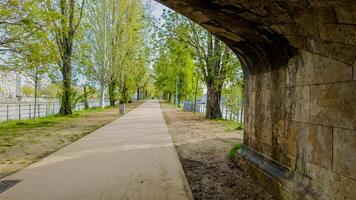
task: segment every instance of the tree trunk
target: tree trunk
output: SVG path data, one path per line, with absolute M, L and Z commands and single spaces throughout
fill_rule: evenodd
M 35 78 L 35 89 L 34 93 L 35 91 L 34 96 L 35 96 L 34 107 L 34 114 L 33 118 L 35 122 L 36 119 L 36 115 L 37 103 L 37 99 L 38 93 L 37 95 L 38 91 L 38 78 L 37 69 L 36 67 Z
M 171 103 L 171 99 L 172 95 L 169 91 L 168 96 L 168 103 Z
M 117 83 L 115 81 L 111 81 L 109 85 L 109 96 L 110 106 L 115 106 L 116 99 L 116 95 L 115 92 L 117 87 Z
M 88 93 L 86 85 L 84 85 L 84 105 L 85 109 L 89 109 L 88 94 Z
M 214 83 L 213 82 L 207 84 L 207 97 L 206 114 L 206 118 L 211 119 L 218 119 L 222 118 L 222 115 L 220 107 L 220 102 L 222 86 L 219 86 L 216 88 Z
M 137 88 L 137 101 L 141 100 L 140 99 L 140 88 Z
M 72 51 L 72 47 L 70 44 L 65 50 L 64 54 L 62 58 L 63 63 L 62 66 L 63 87 L 60 112 L 61 115 L 71 115 L 72 113 L 72 104 L 71 106 L 72 101 L 71 88 L 72 72 L 71 61 Z
M 196 77 L 197 78 L 195 88 L 194 100 L 194 104 L 193 113 L 197 112 L 196 111 L 197 103 L 197 95 L 198 89 L 199 79 L 200 78 Z
M 104 102 L 104 98 L 105 98 L 104 94 L 105 90 L 105 86 L 102 84 L 101 83 L 100 92 L 100 107 L 104 108 L 105 107 Z

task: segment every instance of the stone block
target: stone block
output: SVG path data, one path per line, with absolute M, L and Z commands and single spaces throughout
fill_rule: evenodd
M 342 42 L 355 45 L 356 43 L 356 27 L 355 25 L 343 24 L 318 24 L 318 26 L 320 34 L 320 38 L 324 39 L 325 40 L 330 40 L 335 41 Z
M 285 36 L 293 47 L 303 50 L 307 50 L 307 46 L 306 39 L 308 37 L 303 36 L 293 35 L 285 35 Z
M 312 123 L 343 128 L 350 129 L 356 129 L 356 106 L 355 102 L 356 96 L 356 81 L 351 81 L 349 82 L 342 82 L 338 83 L 317 85 L 311 86 L 311 95 L 310 116 L 310 120 Z
M 337 174 L 333 173 L 331 185 L 331 192 L 330 190 L 329 192 L 332 200 L 341 200 L 339 199 L 348 200 L 354 200 L 356 196 L 356 181 L 346 177 L 341 176 Z M 330 189 L 330 187 L 327 186 L 324 188 L 329 189 Z
M 354 63 L 356 51 L 356 46 L 354 45 L 347 44 L 343 43 L 324 40 L 320 40 L 310 39 L 307 42 L 307 51 L 308 51 L 331 58 L 338 61 L 352 65 Z
M 333 176 L 333 174 L 331 171 L 318 166 L 311 163 L 307 163 L 306 165 L 305 172 L 306 176 L 307 175 L 308 179 L 307 179 L 303 176 L 298 179 L 296 179 L 296 184 L 301 183 L 305 180 L 302 179 L 306 179 L 306 183 L 303 183 L 308 186 L 308 191 L 312 194 L 314 194 L 314 199 L 331 199 L 331 194 L 330 187 Z
M 336 7 L 335 10 L 337 18 L 338 23 L 352 24 L 356 24 L 356 5 L 350 5 L 352 6 L 342 7 Z
M 348 200 L 353 200 L 356 195 L 356 181 L 350 178 L 342 176 L 329 170 L 324 169 L 310 163 L 307 163 L 306 172 L 308 179 L 302 177 L 299 181 L 297 178 L 295 182 L 297 187 L 300 187 L 298 182 L 304 182 L 305 187 L 304 194 L 309 194 L 313 197 L 309 199 L 320 199 L 341 200 L 339 199 Z
M 356 57 L 355 60 L 353 67 L 353 80 L 356 80 Z
M 319 126 L 310 124 L 294 122 L 288 122 L 287 132 L 285 136 L 279 136 L 285 138 L 286 142 L 284 151 L 289 154 L 292 158 L 291 163 L 292 166 L 296 166 L 296 170 L 300 170 L 305 168 L 306 163 L 304 162 L 309 162 L 320 167 L 331 170 L 332 166 L 332 158 L 333 152 L 332 148 L 333 142 L 332 143 L 333 136 L 331 127 Z
M 286 105 L 287 119 L 289 120 L 301 122 L 308 122 L 309 120 L 309 115 L 310 95 L 310 86 L 306 86 L 304 87 L 291 87 L 287 88 L 287 101 Z
M 316 7 L 312 9 L 312 16 L 315 21 L 321 23 L 337 23 L 336 18 L 334 10 L 334 8 L 330 6 L 325 6 L 323 7 Z M 310 21 L 310 18 L 309 19 Z
M 306 133 L 307 135 L 308 128 L 307 124 L 303 123 L 288 121 L 286 124 L 286 131 L 276 137 L 273 144 L 272 148 L 274 148 L 278 147 L 278 151 L 274 151 L 274 156 L 273 158 L 293 169 L 296 167 L 298 168 L 297 163 L 297 158 L 301 153 L 305 151 L 306 137 Z
M 333 159 L 334 157 L 333 163 L 333 167 L 334 171 L 346 177 L 350 177 L 351 178 L 356 179 L 356 130 L 350 130 L 344 129 L 334 128 L 334 132 Z
M 301 55 L 302 61 L 298 63 L 296 71 L 296 85 L 299 86 L 315 84 L 329 83 L 336 82 L 352 80 L 352 66 L 332 59 L 308 52 L 302 50 Z
M 307 125 L 308 127 L 307 133 L 306 154 L 307 161 L 321 167 L 332 170 L 332 161 L 333 151 L 332 147 L 333 143 L 333 136 L 332 127 L 319 126 L 313 125 Z

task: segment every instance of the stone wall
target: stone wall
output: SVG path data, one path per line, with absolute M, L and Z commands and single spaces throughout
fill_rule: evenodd
M 282 199 L 354 199 L 356 195 L 356 0 L 235 0 L 180 0 L 159 0 L 161 2 L 194 20 L 226 42 L 237 54 L 244 67 L 246 91 L 244 146 L 240 152 L 241 164 L 267 187 L 274 187 L 275 194 Z M 278 184 L 270 184 L 271 180 Z

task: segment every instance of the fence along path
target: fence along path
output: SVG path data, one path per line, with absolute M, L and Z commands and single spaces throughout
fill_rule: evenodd
M 36 110 L 35 108 L 35 104 L 26 102 L 27 103 L 12 103 L 0 104 L 0 122 L 2 122 L 12 120 L 19 120 L 30 119 L 34 117 L 34 116 L 39 117 L 43 117 L 55 115 L 59 113 L 60 107 L 60 103 L 58 102 L 40 102 L 36 104 Z M 88 105 L 89 105 L 89 109 L 90 108 L 100 107 L 100 104 L 98 100 L 91 100 Z M 78 103 L 73 107 L 74 111 L 78 111 L 86 109 L 85 108 L 84 103 Z M 105 101 L 104 105 L 107 106 L 109 105 L 109 101 Z
M 230 107 L 222 105 L 220 107 L 222 114 L 222 118 L 226 120 L 232 120 L 236 121 L 240 123 L 243 123 L 243 113 L 241 109 L 240 109 L 237 111 L 233 111 Z M 196 104 L 196 107 L 195 112 L 205 114 L 206 112 L 206 104 Z M 188 102 L 184 102 L 183 107 L 184 110 L 186 111 L 193 112 L 194 108 L 194 103 Z

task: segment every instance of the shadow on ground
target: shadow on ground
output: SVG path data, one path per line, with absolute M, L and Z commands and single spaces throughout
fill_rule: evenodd
M 236 165 L 231 163 L 227 158 L 228 152 L 233 146 L 242 142 L 242 131 L 234 130 L 228 130 L 223 124 L 213 121 L 204 119 L 201 115 L 180 111 L 168 104 L 162 103 L 161 105 L 164 116 L 184 170 L 194 196 L 195 200 L 234 200 L 250 200 L 254 199 L 259 200 L 270 200 L 274 198 L 263 188 L 259 186 L 252 179 L 242 172 Z

